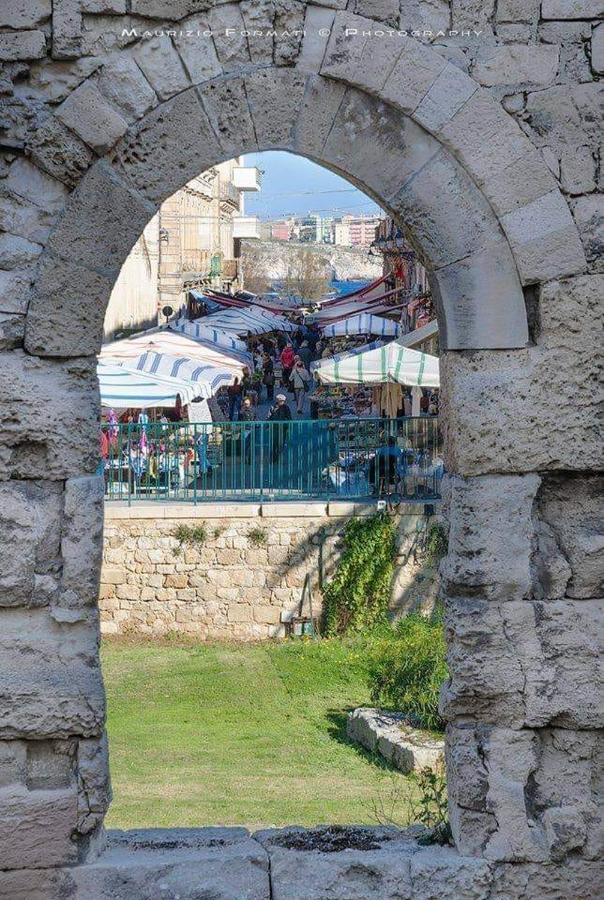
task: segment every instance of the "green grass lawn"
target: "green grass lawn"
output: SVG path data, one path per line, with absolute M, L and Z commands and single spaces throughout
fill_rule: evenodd
M 370 703 L 366 684 L 363 645 L 338 641 L 247 644 L 206 644 L 108 639 L 103 642 L 102 657 L 108 700 L 108 726 L 114 799 L 107 818 L 108 827 L 188 826 L 238 824 L 253 827 L 290 824 L 349 823 L 376 823 L 375 806 L 396 794 L 414 792 L 414 782 L 389 768 L 345 740 L 345 715 L 349 709 Z

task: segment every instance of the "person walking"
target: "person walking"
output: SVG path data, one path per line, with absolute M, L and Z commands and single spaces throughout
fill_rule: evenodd
M 229 417 L 230 421 L 234 421 L 238 419 L 242 401 L 242 387 L 238 377 L 235 377 L 233 384 L 228 387 L 227 391 L 229 402 Z
M 296 407 L 298 415 L 302 415 L 305 394 L 308 388 L 311 377 L 300 356 L 297 356 L 295 362 L 291 375 L 291 381 L 293 388 L 296 401 Z
M 256 420 L 256 414 L 250 398 L 247 397 L 243 399 L 239 417 L 239 422 L 252 422 Z M 248 465 L 251 461 L 251 453 L 252 431 L 252 427 L 242 427 L 242 431 L 243 453 L 245 461 Z
M 266 389 L 266 397 L 267 401 L 272 402 L 274 397 L 274 390 L 275 378 L 273 361 L 269 354 L 266 353 L 263 360 L 263 383 Z
M 304 362 L 304 367 L 308 370 L 310 369 L 310 365 L 314 358 L 314 355 L 308 341 L 304 340 L 302 343 L 298 351 L 298 357 Z
M 283 387 L 291 391 L 290 377 L 295 361 L 295 353 L 292 344 L 288 343 L 282 351 L 280 357 L 282 368 L 282 373 L 281 382 Z
M 287 423 L 292 421 L 292 415 L 285 395 L 279 393 L 276 398 L 276 403 L 272 408 L 269 414 L 268 421 L 276 423 L 272 429 L 272 459 L 273 463 L 277 462 L 287 438 L 288 428 Z

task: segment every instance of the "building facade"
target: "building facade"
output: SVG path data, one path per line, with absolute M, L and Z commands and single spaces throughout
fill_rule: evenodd
M 369 248 L 375 239 L 376 229 L 381 221 L 378 216 L 370 215 L 345 215 L 332 222 L 333 242 L 337 245 Z
M 438 331 L 436 323 L 436 313 L 433 302 L 427 271 L 404 236 L 401 229 L 392 218 L 386 217 L 379 221 L 371 247 L 371 252 L 383 255 L 383 274 L 387 276 L 388 288 L 401 290 L 401 323 L 405 334 L 417 333 L 417 343 L 408 344 L 428 353 L 438 355 Z
M 185 302 L 188 290 L 210 286 L 227 291 L 240 287 L 239 237 L 259 237 L 257 218 L 244 215 L 244 192 L 260 190 L 260 173 L 256 168 L 243 166 L 240 157 L 215 166 L 199 175 L 166 200 L 139 237 L 123 266 L 112 292 L 104 323 L 104 338 L 108 341 L 120 333 L 136 331 L 158 324 L 165 306 L 176 310 Z

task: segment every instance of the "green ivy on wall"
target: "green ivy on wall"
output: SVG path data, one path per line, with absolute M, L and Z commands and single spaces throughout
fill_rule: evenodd
M 396 548 L 396 530 L 393 519 L 383 514 L 373 516 L 353 518 L 347 524 L 343 534 L 344 549 L 333 577 L 323 589 L 323 633 L 329 636 L 370 631 L 378 626 L 386 624 Z

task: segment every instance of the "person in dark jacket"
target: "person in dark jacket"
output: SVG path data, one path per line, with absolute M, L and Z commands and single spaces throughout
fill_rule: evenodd
M 276 398 L 276 404 L 272 408 L 268 416 L 269 421 L 279 423 L 272 428 L 272 461 L 277 462 L 287 438 L 288 428 L 287 422 L 291 422 L 292 418 L 291 410 L 288 405 L 286 396 L 282 394 L 278 394 Z

